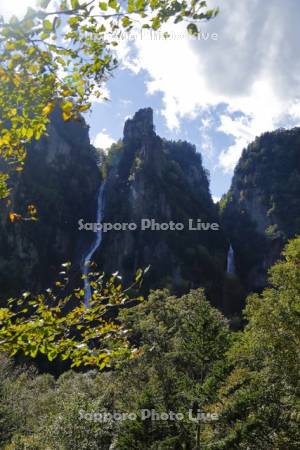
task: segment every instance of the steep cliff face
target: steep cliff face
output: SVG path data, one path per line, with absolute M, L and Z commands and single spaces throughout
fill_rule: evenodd
M 300 233 L 300 128 L 264 134 L 245 150 L 236 169 L 230 191 L 221 201 L 221 217 L 211 198 L 207 174 L 202 165 L 201 155 L 190 143 L 164 140 L 155 133 L 152 109 L 142 109 L 125 123 L 123 139 L 113 146 L 106 157 L 101 156 L 101 171 L 106 177 L 103 223 L 135 224 L 137 229 L 104 232 L 101 246 L 94 256 L 99 268 L 109 274 L 119 270 L 126 282 L 131 281 L 136 269 L 151 266 L 144 283 L 144 290 L 166 287 L 177 293 L 185 292 L 192 288 L 203 286 L 212 302 L 229 314 L 233 314 L 241 309 L 246 290 L 259 290 L 265 286 L 267 270 L 279 256 L 286 240 Z M 55 111 L 49 126 L 49 136 L 33 144 L 29 149 L 24 172 L 18 174 L 13 181 L 12 203 L 5 207 L 2 203 L 0 226 L 0 286 L 2 298 L 27 290 L 40 291 L 57 279 L 61 263 L 72 261 L 71 285 L 80 283 L 80 264 L 95 237 L 93 231 L 79 231 L 79 220 L 95 223 L 97 214 L 97 197 L 102 178 L 97 162 L 99 158 L 89 141 L 88 128 L 84 122 L 62 122 L 59 111 Z M 38 221 L 21 220 L 11 223 L 8 212 L 13 211 L 26 219 L 28 205 L 34 205 L 38 211 Z M 234 248 L 237 277 L 225 274 L 229 241 Z M 220 224 L 219 230 L 201 228 L 202 224 Z M 148 228 L 141 229 L 144 220 L 152 221 Z M 183 224 L 183 229 L 174 229 L 173 224 Z M 160 224 L 167 224 L 163 230 Z
M 300 233 L 300 127 L 292 130 L 281 130 L 271 133 L 266 133 L 252 143 L 243 153 L 234 174 L 230 191 L 221 201 L 222 218 L 226 232 L 230 239 L 235 250 L 237 270 L 248 290 L 259 290 L 266 285 L 267 270 L 279 257 L 284 244 L 288 239 Z
M 83 249 L 87 247 L 93 237 L 92 233 L 79 233 L 78 228 L 78 220 L 82 218 L 87 221 L 95 221 L 96 199 L 101 179 L 99 170 L 96 163 L 95 151 L 90 145 L 87 127 L 83 120 L 79 122 L 71 121 L 67 123 L 62 121 L 60 111 L 54 110 L 48 132 L 48 136 L 33 144 L 29 149 L 24 171 L 13 179 L 13 188 L 12 205 L 1 205 L 0 238 L 0 287 L 2 298 L 28 289 L 37 291 L 49 285 L 57 277 L 62 262 L 71 261 L 76 272 Z M 38 210 L 38 221 L 21 220 L 11 223 L 8 216 L 9 211 L 14 211 L 26 219 L 28 215 L 27 208 L 32 203 Z
M 137 230 L 113 231 L 104 234 L 102 244 L 97 256 L 100 266 L 109 273 L 119 270 L 126 279 L 130 279 L 137 268 L 152 265 L 143 287 L 152 288 L 168 286 L 174 291 L 185 291 L 194 286 L 205 286 L 212 299 L 217 299 L 225 266 L 227 244 L 222 230 L 197 231 L 189 229 L 189 218 L 195 225 L 198 218 L 205 223 L 219 223 L 218 216 L 210 194 L 207 175 L 202 165 L 201 156 L 192 145 L 186 142 L 172 142 L 161 139 L 154 130 L 152 109 L 144 109 L 137 112 L 134 117 L 125 123 L 123 141 L 113 148 L 114 157 L 109 156 L 114 162 L 107 179 L 105 213 L 104 222 L 133 223 L 137 225 Z M 184 223 L 184 230 L 141 230 L 142 219 L 153 220 L 157 223 Z

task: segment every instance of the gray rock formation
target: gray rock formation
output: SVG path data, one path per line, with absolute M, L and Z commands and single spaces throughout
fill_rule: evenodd
M 235 251 L 237 271 L 247 291 L 260 290 L 266 286 L 268 270 L 280 256 L 281 251 L 287 240 L 300 233 L 300 128 L 289 130 L 280 130 L 270 133 L 265 133 L 245 149 L 236 168 L 229 193 L 222 199 L 221 204 L 223 223 L 228 237 L 233 244 Z
M 226 268 L 226 257 L 227 243 L 222 231 L 189 231 L 188 226 L 188 219 L 200 219 L 205 222 L 218 222 L 217 211 L 210 194 L 207 174 L 202 165 L 201 156 L 192 145 L 186 142 L 172 142 L 161 139 L 154 131 L 152 110 L 148 108 L 138 111 L 133 118 L 127 121 L 124 128 L 124 137 L 119 151 L 120 155 L 117 163 L 110 168 L 107 184 L 104 219 L 105 222 L 134 223 L 139 227 L 134 231 L 113 231 L 105 234 L 96 258 L 100 267 L 110 274 L 118 269 L 126 281 L 130 281 L 136 269 L 152 265 L 144 285 L 145 289 L 161 287 L 168 287 L 177 292 L 182 292 L 197 286 L 206 287 L 212 297 L 216 298 L 222 281 L 222 275 Z M 142 219 L 153 219 L 158 223 L 183 223 L 185 227 L 183 231 L 141 231 L 140 226 Z
M 95 151 L 90 144 L 87 127 L 83 120 L 79 122 L 73 121 L 66 123 L 61 119 L 60 111 L 56 109 L 53 114 L 48 130 L 48 136 L 33 144 L 29 149 L 24 171 L 12 180 L 13 189 L 12 204 L 7 207 L 2 202 L 0 225 L 0 288 L 2 296 L 15 295 L 21 291 L 30 290 L 39 291 L 56 280 L 62 263 L 71 261 L 76 272 L 82 251 L 92 239 L 92 235 L 78 231 L 78 220 L 82 218 L 87 221 L 95 221 L 96 197 L 101 179 L 99 170 L 96 163 Z M 38 222 L 22 220 L 11 224 L 8 215 L 9 211 L 13 211 L 27 218 L 28 214 L 27 208 L 31 203 L 38 209 Z

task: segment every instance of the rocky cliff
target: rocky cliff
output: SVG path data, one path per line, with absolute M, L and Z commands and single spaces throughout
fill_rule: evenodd
M 75 273 L 78 268 L 83 249 L 87 247 L 93 237 L 92 233 L 83 234 L 78 232 L 78 219 L 82 218 L 88 221 L 95 221 L 97 194 L 101 180 L 100 172 L 96 162 L 95 151 L 90 144 L 87 125 L 82 121 L 63 122 L 59 109 L 53 113 L 48 130 L 48 136 L 33 144 L 29 149 L 24 171 L 12 180 L 13 189 L 12 200 L 8 205 L 1 204 L 0 237 L 0 287 L 2 298 L 27 290 L 37 291 L 50 285 L 57 278 L 62 262 L 71 261 Z M 34 205 L 37 210 L 38 221 L 26 220 L 28 213 L 28 205 Z M 10 210 L 22 216 L 22 220 L 12 222 L 8 219 Z
M 79 231 L 79 219 L 86 223 L 95 223 L 97 214 L 97 196 L 102 180 L 106 178 L 103 222 L 114 224 L 135 224 L 136 229 L 114 230 L 102 234 L 102 243 L 94 256 L 99 268 L 107 273 L 120 272 L 127 284 L 138 269 L 151 265 L 143 286 L 144 290 L 166 287 L 177 293 L 185 292 L 194 287 L 204 286 L 211 301 L 230 315 L 240 310 L 247 292 L 265 287 L 267 270 L 279 256 L 285 242 L 300 232 L 300 129 L 267 133 L 258 138 L 244 151 L 235 171 L 230 190 L 220 203 L 220 214 L 210 195 L 208 175 L 203 167 L 201 156 L 193 145 L 183 141 L 168 141 L 156 135 L 151 108 L 139 111 L 125 123 L 123 139 L 113 145 L 107 154 L 96 153 L 89 141 L 88 128 L 83 120 L 63 122 L 57 109 L 53 114 L 47 137 L 29 147 L 24 171 L 14 177 L 11 204 L 1 205 L 0 235 L 0 287 L 3 298 L 26 290 L 40 291 L 57 279 L 61 263 L 72 261 L 71 282 L 80 283 L 80 264 L 95 237 L 93 231 Z M 226 258 L 230 241 L 235 253 L 236 274 L 226 274 Z M 34 205 L 38 213 L 38 221 L 28 220 L 28 205 Z M 9 212 L 16 212 L 22 219 L 14 221 L 9 220 Z M 201 225 L 218 224 L 220 228 L 202 230 Z M 144 231 L 141 225 L 144 220 L 153 221 Z M 181 224 L 183 228 L 172 228 L 172 224 Z M 161 229 L 160 224 L 166 224 L 167 228 Z
M 126 280 L 131 278 L 137 268 L 151 266 L 143 288 L 168 287 L 177 292 L 186 291 L 193 287 L 204 286 L 213 301 L 220 297 L 220 288 L 226 264 L 226 253 L 228 245 L 222 230 L 193 231 L 189 229 L 189 218 L 195 222 L 199 219 L 204 223 L 218 223 L 218 213 L 210 195 L 207 174 L 202 165 L 201 156 L 191 144 L 182 141 L 176 142 L 163 140 L 154 132 L 153 113 L 151 109 L 144 109 L 137 112 L 134 117 L 125 123 L 123 140 L 113 147 L 107 158 L 111 163 L 107 180 L 104 222 L 137 224 L 137 230 L 113 231 L 104 234 L 102 244 L 97 256 L 98 263 L 108 274 L 118 270 Z M 140 224 L 143 219 L 151 219 L 157 223 L 184 223 L 184 230 L 142 230 Z
M 221 200 L 221 211 L 224 227 L 235 251 L 237 272 L 248 290 L 261 290 L 266 284 L 267 270 L 279 257 L 284 244 L 287 240 L 300 233 L 300 127 L 292 130 L 281 130 L 271 133 L 265 133 L 245 149 L 236 168 L 229 193 Z

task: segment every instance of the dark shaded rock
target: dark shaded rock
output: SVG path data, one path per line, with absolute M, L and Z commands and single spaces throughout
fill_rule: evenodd
M 253 290 L 258 291 L 264 288 L 267 283 L 267 271 L 279 257 L 285 243 L 291 238 L 300 233 L 300 127 L 290 130 L 280 130 L 270 133 L 265 133 L 245 149 L 236 168 L 229 193 L 221 201 L 221 211 L 224 227 L 235 251 L 237 272 L 248 292 Z
M 144 109 L 137 112 L 134 117 L 125 123 L 123 142 L 119 143 L 119 157 L 116 163 L 111 167 L 107 181 L 104 222 L 133 223 L 137 224 L 137 231 L 112 231 L 104 233 L 101 247 L 97 254 L 97 260 L 100 267 L 109 273 L 119 270 L 127 283 L 131 280 L 137 268 L 152 265 L 144 284 L 145 291 L 166 286 L 176 293 L 185 292 L 191 288 L 201 286 L 205 287 L 211 299 L 217 303 L 221 293 L 222 278 L 226 265 L 226 251 L 228 244 L 222 231 L 189 231 L 188 220 L 192 219 L 210 223 L 218 222 L 218 213 L 210 195 L 207 174 L 202 165 L 201 156 L 191 144 L 182 141 L 178 142 L 166 141 L 155 134 L 153 123 L 153 113 L 151 109 Z M 140 226 L 142 219 L 152 219 L 159 223 L 184 223 L 184 231 L 142 231 Z
M 12 205 L 6 208 L 1 204 L 0 241 L 0 286 L 2 298 L 28 290 L 39 291 L 47 287 L 57 279 L 61 264 L 70 260 L 73 265 L 72 276 L 78 276 L 79 263 L 83 251 L 90 243 L 94 233 L 83 233 L 78 231 L 78 221 L 81 217 L 86 221 L 95 221 L 97 193 L 101 179 L 96 162 L 95 152 L 89 141 L 88 128 L 84 121 L 63 122 L 59 109 L 53 112 L 47 136 L 29 147 L 24 171 L 13 179 L 13 188 Z M 11 223 L 8 217 L 9 209 L 27 218 L 28 214 L 27 207 L 31 204 L 35 205 L 38 211 L 38 222 L 23 221 Z

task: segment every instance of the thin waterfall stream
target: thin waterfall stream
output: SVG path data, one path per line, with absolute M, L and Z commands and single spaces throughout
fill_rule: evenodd
M 229 250 L 227 256 L 227 273 L 235 274 L 235 262 L 234 251 L 231 244 L 230 245 Z
M 84 256 L 81 267 L 83 278 L 84 276 L 84 302 L 87 307 L 89 304 L 92 294 L 91 288 L 88 275 L 90 267 L 90 263 L 94 254 L 101 244 L 102 240 L 102 230 L 97 229 L 95 238 L 86 256 Z M 101 223 L 102 221 L 104 210 L 104 203 L 105 181 L 103 181 L 100 187 L 98 195 L 97 204 L 97 210 L 96 219 L 97 223 Z

